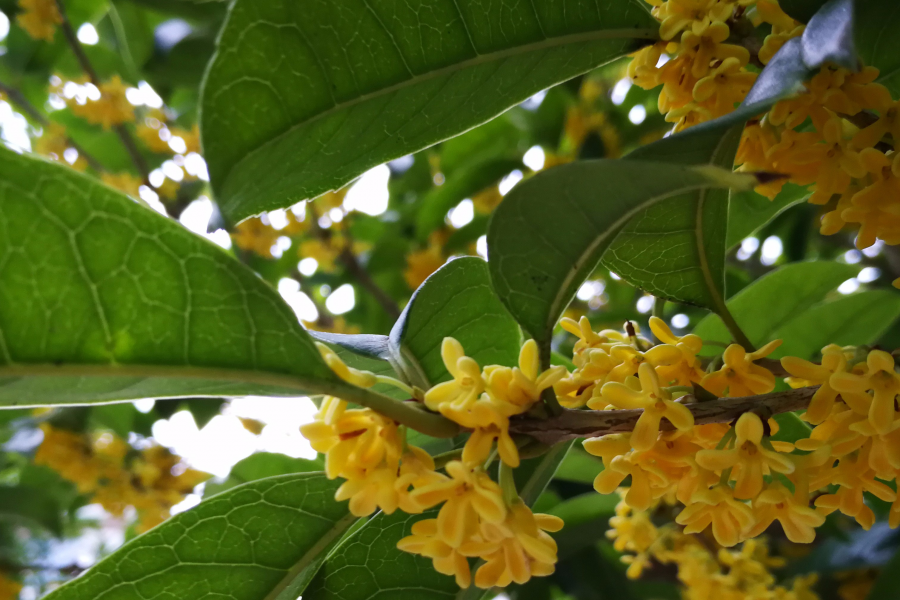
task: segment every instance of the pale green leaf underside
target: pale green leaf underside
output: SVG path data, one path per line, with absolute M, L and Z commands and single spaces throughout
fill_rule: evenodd
M 513 366 L 517 363 L 521 337 L 517 323 L 497 297 L 492 287 L 487 263 L 478 257 L 462 257 L 450 261 L 429 277 L 415 293 L 391 332 L 390 343 L 393 353 L 400 356 L 418 372 L 431 385 L 447 380 L 450 376 L 441 357 L 441 347 L 444 337 L 454 337 L 462 344 L 468 356 L 472 357 L 482 366 L 493 364 Z
M 295 0 L 238 0 L 233 5 L 203 86 L 201 125 L 205 153 L 217 198 L 225 215 L 237 219 L 309 198 L 342 186 L 371 167 L 449 138 L 488 120 L 540 90 L 570 78 L 634 50 L 656 36 L 658 25 L 639 3 L 573 0 L 509 3 L 502 0 L 311 0 L 303 3 Z
M 322 473 L 304 473 L 270 478 L 242 485 L 205 501 L 198 506 L 176 516 L 127 544 L 92 568 L 84 575 L 46 596 L 47 600 L 195 600 L 214 598 L 233 600 L 295 600 L 315 573 L 330 548 L 357 520 L 347 512 L 346 502 L 335 502 L 333 496 L 340 482 L 327 480 Z
M 215 245 L 107 187 L 66 167 L 18 154 L 0 149 L 0 406 L 127 401 L 147 397 L 262 395 L 298 396 L 305 392 L 358 392 L 336 378 L 327 367 L 293 313 L 270 286 Z
M 488 232 L 491 277 L 498 294 L 522 326 L 549 352 L 549 342 L 553 327 L 583 281 L 594 269 L 621 229 L 632 217 L 655 204 L 682 194 L 707 188 L 723 187 L 722 182 L 708 175 L 707 171 L 678 165 L 627 160 L 599 160 L 567 164 L 541 173 L 514 188 L 494 213 Z

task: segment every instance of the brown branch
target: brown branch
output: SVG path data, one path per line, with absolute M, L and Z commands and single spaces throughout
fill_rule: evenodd
M 307 294 L 317 311 L 318 316 L 315 323 L 325 328 L 331 328 L 334 324 L 334 318 L 330 315 L 322 304 L 315 296 L 315 295 L 311 289 L 307 290 Z M 308 284 L 308 280 L 299 270 L 295 269 L 292 275 L 301 285 L 301 290 Z
M 359 262 L 352 250 L 353 243 L 348 227 L 344 226 L 342 232 L 345 238 L 345 242 L 338 257 L 358 283 L 372 295 L 390 317 L 395 320 L 400 316 L 401 312 L 396 302 L 373 280 L 371 276 Z M 324 243 L 328 244 L 332 243 L 330 232 L 320 227 L 318 223 L 319 216 L 311 200 L 307 206 L 310 213 L 311 226 L 315 235 Z
M 27 99 L 19 90 L 0 81 L 0 91 L 7 96 L 12 103 L 13 103 L 33 120 L 45 128 L 50 125 L 50 120 L 34 106 Z M 92 168 L 99 172 L 106 171 L 101 163 L 74 141 L 71 137 L 67 136 L 68 144 L 78 152 L 79 156 L 84 157 Z
M 544 420 L 525 418 L 513 418 L 509 432 L 528 435 L 547 445 L 552 445 L 558 442 L 578 438 L 587 438 L 632 431 L 643 410 L 606 410 L 598 411 L 565 409 L 560 416 Z M 731 422 L 746 412 L 763 410 L 772 415 L 804 409 L 809 403 L 818 386 L 746 397 L 728 398 L 707 402 L 697 402 L 686 404 L 694 416 L 696 425 Z M 661 430 L 673 430 L 674 426 L 664 419 L 661 423 Z
M 395 301 L 373 280 L 371 276 L 361 265 L 351 249 L 351 243 L 348 243 L 342 250 L 339 258 L 348 270 L 365 289 L 375 298 L 390 317 L 395 320 L 400 316 L 401 312 Z
M 68 44 L 75 55 L 82 69 L 88 76 L 91 82 L 99 88 L 101 83 L 72 26 L 69 20 L 62 0 L 55 0 L 62 19 L 61 27 Z M 145 160 L 127 129 L 123 124 L 114 125 L 114 130 L 128 153 L 132 162 L 144 180 L 145 185 L 149 186 L 149 169 Z

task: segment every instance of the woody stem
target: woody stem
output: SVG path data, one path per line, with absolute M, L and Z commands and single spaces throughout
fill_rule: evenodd
M 528 435 L 547 445 L 575 438 L 587 438 L 632 431 L 643 411 L 639 409 L 629 410 L 605 410 L 597 411 L 564 409 L 560 415 L 543 420 L 524 418 L 512 419 L 509 432 Z M 721 399 L 714 401 L 684 404 L 693 413 L 695 425 L 714 423 L 730 423 L 743 413 L 763 409 L 775 414 L 805 409 L 818 387 L 814 386 L 753 396 Z M 659 426 L 663 430 L 673 430 L 674 426 L 664 419 Z
M 92 84 L 99 88 L 100 82 L 96 71 L 91 63 L 68 18 L 64 4 L 62 0 L 55 0 L 62 19 L 61 27 L 66 40 L 76 57 L 82 69 L 88 76 Z M 144 184 L 149 186 L 149 169 L 134 140 L 123 124 L 114 125 L 115 131 L 125 149 L 129 155 L 133 164 L 144 180 Z

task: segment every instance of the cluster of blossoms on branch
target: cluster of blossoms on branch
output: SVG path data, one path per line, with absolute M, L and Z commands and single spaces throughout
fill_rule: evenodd
M 431 558 L 437 571 L 454 576 L 461 587 L 468 587 L 472 581 L 468 558 L 477 556 L 485 561 L 475 573 L 474 582 L 480 589 L 526 582 L 532 577 L 552 574 L 557 558 L 555 541 L 546 533 L 560 530 L 563 521 L 554 516 L 534 513 L 516 494 L 510 469 L 520 465 L 519 450 L 509 434 L 510 416 L 521 414 L 540 401 L 540 394 L 566 375 L 563 366 L 540 371 L 536 344 L 532 340 L 523 345 L 518 367 L 489 366 L 482 370 L 453 337 L 444 339 L 441 356 L 453 379 L 435 386 L 421 397 L 424 405 L 472 431 L 458 460 L 447 461 L 444 474 L 437 471 L 433 459 L 423 450 L 405 442 L 406 428 L 368 408 L 349 409 L 344 401 L 330 396 L 324 399 L 314 422 L 300 428 L 316 450 L 326 455 L 326 476 L 347 479 L 336 493 L 336 500 L 350 500 L 350 512 L 363 517 L 379 509 L 391 515 L 397 508 L 412 515 L 440 505 L 436 518 L 423 519 L 413 525 L 411 535 L 399 541 L 399 549 Z M 348 367 L 329 347 L 318 344 L 325 362 L 345 381 L 361 387 L 371 387 L 379 382 L 393 384 L 414 396 L 422 395 L 398 381 Z M 500 484 L 492 480 L 488 470 L 498 455 L 500 460 Z
M 686 583 L 700 560 L 716 565 L 718 558 L 700 554 L 693 534 L 708 533 L 724 549 L 759 536 L 777 520 L 791 542 L 810 543 L 827 515 L 837 510 L 870 529 L 875 516 L 864 500 L 865 491 L 893 504 L 890 525 L 900 525 L 900 502 L 891 486 L 900 471 L 900 421 L 895 406 L 900 384 L 892 356 L 884 351 L 826 346 L 820 365 L 794 356 L 780 359 L 789 386 L 809 388 L 809 409 L 800 417 L 815 427 L 793 442 L 772 440 L 780 429 L 766 396 L 776 388 L 776 374 L 756 362 L 778 349 L 779 339 L 752 353 L 733 343 L 713 360 L 698 357 L 704 342 L 694 334 L 677 337 L 662 320 L 652 317 L 649 324 L 658 344 L 640 336 L 631 322 L 624 331 L 593 331 L 588 321 L 562 320 L 561 327 L 577 336 L 571 372 L 561 365 L 540 371 L 537 345 L 531 339 L 522 346 L 518 367 L 479 366 L 452 337 L 444 340 L 441 354 L 452 378 L 421 394 L 398 381 L 393 384 L 471 433 L 458 459 L 447 463 L 442 475 L 425 451 L 406 444 L 404 427 L 368 408 L 348 409 L 344 401 L 327 397 L 315 421 L 301 430 L 325 456 L 327 476 L 346 478 L 335 498 L 350 501 L 350 510 L 359 516 L 399 509 L 414 515 L 443 503 L 436 518 L 419 521 L 398 547 L 431 558 L 438 572 L 455 575 L 461 587 L 470 584 L 468 556 L 486 560 L 474 577 L 479 587 L 501 586 L 552 572 L 556 557 L 556 545 L 547 533 L 563 526 L 558 518 L 533 514 L 517 495 L 506 472 L 520 464 L 519 448 L 510 433 L 510 425 L 541 401 L 542 393 L 552 390 L 561 405 L 608 415 L 619 410 L 642 409 L 632 431 L 585 439 L 583 448 L 603 461 L 604 468 L 593 484 L 600 494 L 620 493 L 623 499 L 611 524 L 620 550 L 630 551 L 628 575 L 636 578 L 651 560 L 679 565 Z M 696 424 L 692 408 L 720 398 L 753 396 L 759 401 L 732 421 Z M 326 362 L 341 378 L 362 388 L 394 381 L 349 367 L 328 347 L 319 345 Z M 649 518 L 660 510 L 670 512 L 676 523 L 657 529 Z M 500 458 L 500 484 L 492 480 L 490 467 L 496 456 Z
M 836 234 L 847 226 L 859 226 L 856 247 L 866 249 L 879 239 L 892 246 L 900 243 L 900 157 L 895 148 L 900 135 L 900 106 L 886 87 L 876 82 L 880 74 L 876 67 L 866 66 L 855 72 L 828 63 L 806 83 L 804 93 L 776 104 L 768 113 L 748 123 L 744 131 L 736 161 L 742 170 L 776 172 L 788 175 L 791 183 L 812 187 L 808 202 L 827 207 L 819 229 L 823 235 Z M 730 113 L 746 96 L 757 76 L 747 68 L 753 57 L 747 48 L 730 42 L 740 24 L 769 25 L 771 30 L 755 57 L 759 65 L 766 65 L 788 40 L 801 36 L 805 27 L 783 12 L 775 0 L 648 0 L 661 24 L 660 35 L 663 41 L 637 52 L 627 71 L 634 83 L 648 90 L 660 86 L 659 109 L 678 130 Z M 782 189 L 784 178 L 758 186 L 757 191 L 773 200 Z M 661 60 L 664 54 L 672 60 Z
M 36 464 L 45 465 L 56 471 L 65 479 L 75 484 L 80 493 L 91 495 L 92 499 L 113 515 L 121 516 L 129 505 L 137 510 L 138 518 L 136 529 L 139 533 L 149 530 L 168 518 L 172 507 L 180 502 L 200 483 L 209 478 L 208 474 L 188 468 L 180 458 L 161 446 L 151 445 L 138 451 L 120 438 L 108 432 L 91 435 L 68 430 L 45 423 L 40 426 L 44 437 L 33 458 Z

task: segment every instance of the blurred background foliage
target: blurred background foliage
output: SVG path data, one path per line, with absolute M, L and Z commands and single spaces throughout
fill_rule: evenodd
M 624 77 L 627 58 L 540 93 L 496 119 L 441 144 L 370 171 L 347 188 L 299 205 L 234 224 L 225 222 L 212 203 L 197 128 L 198 91 L 228 4 L 218 0 L 65 0 L 65 20 L 51 16 L 50 32 L 28 31 L 28 14 L 55 6 L 53 0 L 0 0 L 0 124 L 4 143 L 16 149 L 31 150 L 97 177 L 227 249 L 277 289 L 310 329 L 342 333 L 387 333 L 416 286 L 453 256 L 486 254 L 485 232 L 491 212 L 516 183 L 542 169 L 576 159 L 617 158 L 664 135 L 671 129 L 657 110 L 657 92 L 641 90 Z M 79 573 L 127 539 L 212 494 L 260 477 L 320 469 L 315 453 L 296 436 L 278 444 L 250 444 L 209 474 L 196 470 L 173 451 L 172 435 L 160 440 L 160 423 L 190 420 L 202 456 L 234 441 L 228 436 L 261 436 L 278 425 L 278 408 L 257 419 L 221 400 L 187 400 L 37 411 L 0 410 L 0 599 L 33 599 Z M 650 569 L 641 582 L 627 580 L 617 552 L 605 538 L 617 499 L 596 497 L 590 483 L 602 465 L 576 445 L 535 508 L 564 517 L 557 574 L 506 593 L 520 599 L 679 598 L 675 572 L 663 567 Z M 775 204 L 752 192 L 742 194 L 742 205 L 762 226 L 733 239 L 726 272 L 729 297 L 769 271 L 785 264 L 818 259 L 854 264 L 857 272 L 827 298 L 888 286 L 900 273 L 898 248 L 877 245 L 860 253 L 849 234 L 822 237 L 817 232 L 821 207 L 803 203 L 800 189 Z M 812 546 L 800 548 L 777 538 L 772 547 L 795 560 L 775 573 L 780 577 L 819 571 L 821 598 L 863 599 L 900 541 L 882 522 L 867 532 L 853 528 L 845 517 L 834 513 Z M 595 329 L 620 328 L 626 319 L 645 324 L 654 300 L 601 267 L 580 290 L 568 316 L 588 315 Z M 668 303 L 663 315 L 677 333 L 691 329 L 707 312 L 699 308 Z M 884 332 L 881 346 L 900 347 L 900 325 Z M 572 338 L 561 332 L 556 342 L 560 356 L 570 355 Z M 204 438 L 201 433 L 217 417 L 223 424 Z

